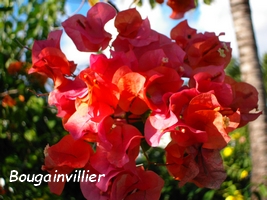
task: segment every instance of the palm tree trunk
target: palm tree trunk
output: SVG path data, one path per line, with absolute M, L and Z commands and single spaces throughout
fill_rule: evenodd
M 251 84 L 258 90 L 259 94 L 259 110 L 263 110 L 263 114 L 255 121 L 249 123 L 249 133 L 251 152 L 252 167 L 251 180 L 251 188 L 252 192 L 257 192 L 258 186 L 261 184 L 265 184 L 267 187 L 267 143 L 266 106 L 265 92 L 263 82 L 262 74 L 256 45 L 251 16 L 251 12 L 249 2 L 249 0 L 230 0 L 230 4 L 236 35 L 239 53 L 240 64 L 241 78 L 242 80 Z M 252 199 L 256 199 L 254 194 Z

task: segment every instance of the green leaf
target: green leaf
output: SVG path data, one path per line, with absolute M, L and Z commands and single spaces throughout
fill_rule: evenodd
M 195 0 L 195 4 L 197 8 L 198 6 L 198 0 Z
M 208 5 L 210 5 L 211 4 L 213 0 L 204 0 L 204 3 Z
M 143 152 L 147 152 L 151 147 L 150 144 L 149 146 L 145 139 L 142 139 L 141 143 L 141 147 L 143 151 Z
M 138 6 L 142 6 L 143 4 L 142 0 L 138 1 L 137 4 Z
M 53 129 L 56 124 L 56 121 L 54 120 L 47 120 L 46 122 L 48 127 L 51 129 Z
M 203 197 L 203 199 L 208 200 L 212 200 L 216 191 L 214 190 L 209 190 L 208 193 L 207 191 Z
M 10 21 L 6 21 L 5 24 L 5 28 L 6 32 L 7 30 L 11 30 L 13 26 L 13 23 Z
M 36 132 L 34 130 L 30 129 L 28 130 L 26 130 L 24 134 L 24 138 L 30 142 L 34 140 L 36 137 Z
M 259 191 L 260 193 L 263 197 L 267 197 L 267 187 L 265 185 L 261 184 L 259 187 Z
M 14 10 L 13 9 L 13 7 L 9 6 L 7 7 L 0 7 L 0 12 L 5 12 Z
M 149 4 L 150 3 L 152 10 L 156 5 L 156 1 L 154 0 L 149 0 Z

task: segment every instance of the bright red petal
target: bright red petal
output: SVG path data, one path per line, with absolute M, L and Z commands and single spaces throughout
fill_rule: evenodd
M 131 105 L 135 98 L 138 98 L 140 92 L 143 88 L 146 80 L 146 78 L 138 73 L 134 72 L 130 72 L 121 77 L 118 83 L 118 87 L 120 91 L 120 96 L 119 105 L 123 110 L 127 112 L 128 111 L 131 109 Z
M 104 27 L 106 23 L 116 15 L 116 12 L 114 8 L 108 4 L 100 2 L 98 3 L 89 10 L 86 17 L 82 15 L 77 14 L 69 18 L 61 24 L 63 25 L 65 31 L 75 44 L 79 51 L 92 52 L 96 52 L 100 50 L 104 50 L 108 45 L 111 38 L 111 34 L 105 31 Z
M 184 14 L 191 9 L 195 8 L 196 7 L 195 2 L 194 0 L 168 0 L 167 5 L 171 7 L 173 11 L 170 17 L 170 18 L 177 19 L 183 18 Z

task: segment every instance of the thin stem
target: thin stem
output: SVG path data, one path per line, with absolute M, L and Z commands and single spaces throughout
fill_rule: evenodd
M 28 47 L 24 45 L 17 39 L 14 40 L 21 46 L 21 47 L 26 49 L 30 51 L 31 51 L 33 50 Z
M 150 165 L 159 166 L 163 166 L 172 165 L 167 163 L 162 163 L 152 162 L 150 161 L 148 156 L 146 152 L 144 150 L 142 146 L 141 145 L 142 152 L 143 150 L 143 155 L 144 155 L 148 164 L 147 169 L 148 169 Z
M 133 4 L 137 4 L 141 1 L 139 0 L 135 0 L 130 4 L 129 8 L 131 8 Z
M 143 147 L 141 146 L 142 151 L 144 156 L 145 156 L 146 159 L 148 164 L 147 169 L 148 169 L 151 163 L 148 156 L 145 151 Z
M 28 88 L 27 90 L 34 94 L 36 97 L 40 97 L 47 96 L 50 94 L 48 93 L 37 94 L 35 91 Z

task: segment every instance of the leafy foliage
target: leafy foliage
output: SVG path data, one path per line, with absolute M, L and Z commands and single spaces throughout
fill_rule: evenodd
M 226 74 L 230 76 L 236 80 L 237 81 L 241 81 L 241 75 L 238 61 L 234 58 L 233 58 L 228 65 L 225 71 L 226 71 Z
M 27 72 L 30 66 L 31 56 L 31 52 L 30 48 L 35 37 L 40 39 L 45 38 L 50 30 L 60 25 L 56 20 L 60 16 L 64 15 L 64 1 L 44 0 L 34 1 L 36 0 L 22 1 L 5 0 L 0 2 L 0 30 L 1 28 L 0 37 L 0 100 L 1 104 L 0 121 L 0 178 L 6 183 L 0 187 L 0 199 L 31 199 L 35 198 L 48 199 L 59 199 L 55 195 L 51 194 L 46 183 L 36 187 L 33 184 L 25 182 L 9 182 L 9 179 L 11 170 L 16 170 L 21 174 L 44 174 L 41 168 L 43 161 L 43 150 L 47 143 L 55 143 L 66 133 L 62 127 L 61 122 L 55 115 L 56 110 L 47 104 L 47 96 L 45 86 L 46 78 L 34 75 L 28 75 Z M 76 185 L 66 185 L 66 195 L 70 198 L 72 197 L 68 192 L 73 190 Z M 45 94 L 38 97 L 34 93 Z M 79 198 L 79 193 L 74 195 Z
M 261 65 L 263 74 L 263 79 L 265 80 L 264 83 L 265 89 L 267 93 L 267 80 L 266 82 L 267 78 L 267 54 L 266 52 L 263 56 Z

